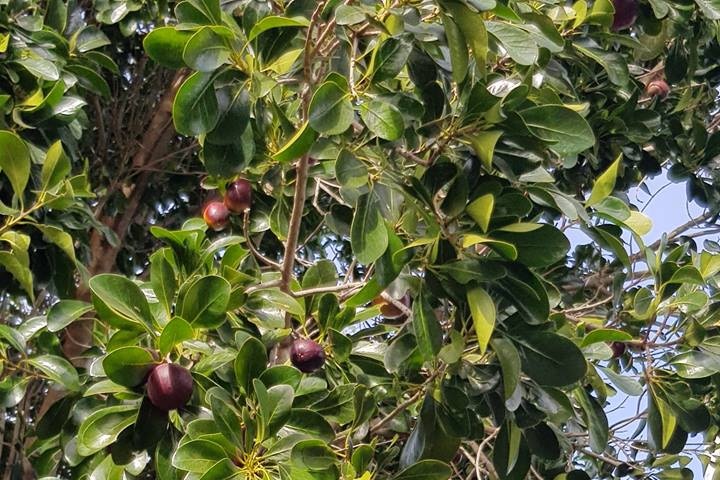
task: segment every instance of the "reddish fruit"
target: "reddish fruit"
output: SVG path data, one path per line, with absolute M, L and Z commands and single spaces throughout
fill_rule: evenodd
M 311 373 L 322 367 L 325 361 L 325 353 L 322 347 L 316 342 L 311 339 L 300 338 L 293 341 L 291 352 L 291 361 L 294 366 L 304 373 Z
M 626 350 L 626 344 L 622 342 L 613 342 L 609 345 L 613 353 L 613 358 L 618 358 L 622 356 L 625 352 Z
M 252 200 L 252 188 L 250 182 L 244 179 L 238 179 L 229 185 L 224 197 L 224 203 L 230 211 L 237 214 L 241 213 L 250 208 Z
M 612 29 L 616 31 L 626 29 L 634 25 L 638 15 L 638 5 L 637 0 L 613 0 L 613 4 L 615 9 L 615 12 L 613 20 Z
M 663 98 L 667 96 L 670 90 L 670 88 L 666 81 L 660 79 L 654 80 L 648 83 L 645 90 L 648 95 L 652 97 L 658 97 Z
M 393 303 L 387 300 L 381 295 L 374 298 L 371 303 L 379 306 L 381 315 L 387 319 L 399 319 L 405 317 L 405 311 Z M 410 298 L 407 294 L 400 299 L 396 300 L 409 308 L 410 306 Z
M 223 230 L 229 224 L 230 216 L 230 212 L 223 202 L 217 201 L 213 201 L 207 204 L 203 212 L 203 217 L 207 225 L 214 230 L 217 231 Z
M 155 367 L 152 371 L 148 379 L 146 387 L 147 395 L 151 403 L 160 410 L 168 411 L 183 408 L 191 398 L 193 390 L 193 380 L 189 371 L 181 366 L 173 363 L 163 363 Z

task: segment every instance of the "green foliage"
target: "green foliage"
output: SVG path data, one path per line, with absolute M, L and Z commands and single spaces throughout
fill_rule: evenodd
M 652 224 L 628 190 L 665 167 L 670 178 L 688 184 L 689 197 L 708 209 L 700 221 L 714 219 L 720 211 L 720 192 L 714 184 L 720 137 L 713 127 L 714 92 L 720 78 L 720 10 L 714 1 L 640 3 L 640 16 L 627 32 L 610 30 L 621 4 L 603 0 L 568 4 L 487 0 L 387 2 L 185 0 L 171 3 L 106 0 L 84 4 L 52 2 L 0 2 L 0 261 L 4 292 L 36 302 L 17 324 L 0 325 L 0 405 L 21 412 L 46 387 L 54 395 L 27 438 L 15 439 L 39 478 L 263 479 L 436 480 L 451 478 L 610 478 L 634 471 L 638 478 L 684 478 L 693 453 L 687 437 L 702 432 L 709 454 L 720 426 L 717 416 L 720 351 L 717 310 L 720 245 L 683 238 L 688 226 L 646 245 Z M 231 220 L 231 233 L 212 233 L 199 218 L 188 219 L 179 227 L 141 225 L 122 215 L 148 200 L 146 173 L 131 187 L 123 182 L 164 159 L 151 154 L 173 135 L 154 135 L 158 117 L 198 150 L 203 188 L 222 196 L 228 182 L 242 176 L 253 184 L 253 208 Z M 103 103 L 122 90 L 132 92 L 152 114 L 145 142 L 131 152 L 102 151 Z M 144 383 L 160 362 L 174 362 L 192 372 L 193 394 L 185 407 L 165 413 L 148 401 Z M 131 81 L 135 56 L 158 69 L 176 69 L 174 98 L 147 94 L 140 80 Z M 136 267 L 134 276 L 98 269 L 97 241 L 113 245 L 115 228 Z M 289 361 L 293 339 L 312 336 L 326 353 L 323 367 L 304 374 Z M 83 324 L 90 332 L 80 356 L 66 358 L 71 330 Z M 643 84 L 664 76 L 673 88 L 666 98 L 648 96 Z M 626 395 L 638 408 L 617 423 L 610 407 Z M 113 178 L 113 162 L 124 155 L 132 167 L 123 179 Z M 592 242 L 569 241 L 584 232 Z

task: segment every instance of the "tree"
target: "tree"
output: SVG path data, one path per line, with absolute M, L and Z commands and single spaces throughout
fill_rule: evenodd
M 715 101 L 720 77 L 720 7 L 715 0 L 679 1 L 579 0 L 572 5 L 511 0 L 334 1 L 184 0 L 177 2 L 0 0 L 0 265 L 4 321 L 0 327 L 3 478 L 313 479 L 580 478 L 689 478 L 688 462 L 696 456 L 709 465 L 720 420 L 716 413 L 720 359 L 717 307 L 718 242 L 695 239 L 716 231 L 720 192 L 715 184 L 720 143 Z M 662 171 L 687 186 L 689 198 L 706 208 L 703 215 L 646 245 L 651 222 L 627 193 Z M 251 187 L 251 206 L 227 201 L 227 190 Z M 565 234 L 579 229 L 593 241 L 572 246 Z M 611 397 L 633 406 L 616 412 Z

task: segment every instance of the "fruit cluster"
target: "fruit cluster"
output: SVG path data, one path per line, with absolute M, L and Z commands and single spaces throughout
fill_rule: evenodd
M 252 188 L 250 182 L 245 179 L 240 178 L 232 182 L 227 188 L 222 201 L 218 200 L 213 200 L 206 205 L 203 212 L 203 217 L 207 225 L 215 231 L 219 231 L 225 229 L 229 223 L 231 214 L 242 214 L 250 208 L 252 200 Z

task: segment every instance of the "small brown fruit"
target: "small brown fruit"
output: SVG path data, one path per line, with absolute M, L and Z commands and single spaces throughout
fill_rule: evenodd
M 168 411 L 183 408 L 191 398 L 193 391 L 193 380 L 189 371 L 180 365 L 172 363 L 164 363 L 156 366 L 152 371 L 148 379 L 146 387 L 147 395 L 151 403 L 160 410 Z
M 613 19 L 612 29 L 616 31 L 623 30 L 633 26 L 637 18 L 639 10 L 637 0 L 612 0 L 615 9 L 615 13 Z
M 231 212 L 239 214 L 250 208 L 252 201 L 252 188 L 250 182 L 244 179 L 238 179 L 230 184 L 228 187 L 224 197 L 224 203 Z
M 648 96 L 654 97 L 658 97 L 663 98 L 667 96 L 670 90 L 670 88 L 666 81 L 661 79 L 657 79 L 659 80 L 654 80 L 648 83 L 645 90 Z
M 393 303 L 389 301 L 381 295 L 379 295 L 372 300 L 372 305 L 378 305 L 380 308 L 380 312 L 383 317 L 391 320 L 404 318 L 406 315 L 402 309 Z M 406 294 L 402 298 L 397 300 L 399 302 L 409 308 L 411 303 L 410 296 Z
M 223 202 L 217 201 L 212 201 L 205 206 L 203 213 L 203 218 L 207 225 L 214 230 L 217 231 L 223 230 L 229 224 L 230 212 Z
M 316 342 L 312 340 L 304 338 L 295 339 L 291 348 L 291 361 L 294 366 L 304 373 L 311 373 L 317 370 L 323 366 L 325 361 L 325 353 L 322 347 Z

